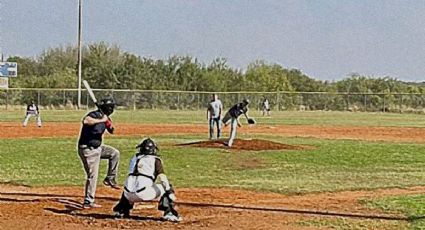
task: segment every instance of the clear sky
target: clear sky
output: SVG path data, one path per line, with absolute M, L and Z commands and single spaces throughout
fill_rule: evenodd
M 260 59 L 289 68 L 296 68 L 317 79 L 328 80 L 340 79 L 351 73 L 378 76 L 390 76 L 409 81 L 425 81 L 425 0 L 84 0 L 84 43 L 106 41 L 134 54 L 156 58 L 165 58 L 171 55 L 191 55 L 207 63 L 216 57 L 226 57 L 231 66 L 244 69 L 248 63 Z M 15 55 L 30 56 L 38 55 L 46 48 L 77 43 L 78 0 L 1 0 L 0 47 L 7 56 Z

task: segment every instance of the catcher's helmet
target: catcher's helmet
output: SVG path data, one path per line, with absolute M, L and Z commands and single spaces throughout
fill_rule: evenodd
M 139 150 L 138 154 L 149 155 L 157 155 L 159 149 L 158 148 L 155 142 L 151 139 L 149 138 L 145 138 L 139 145 L 138 144 L 136 148 L 140 149 Z
M 243 104 L 248 105 L 250 102 L 250 100 L 248 99 L 244 99 L 242 102 Z
M 111 115 L 114 111 L 115 105 L 115 101 L 111 98 L 105 98 L 101 100 L 99 104 L 99 109 L 100 109 L 102 113 L 106 114 L 107 116 Z

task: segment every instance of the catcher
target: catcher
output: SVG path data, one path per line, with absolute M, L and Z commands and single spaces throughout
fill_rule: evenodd
M 177 222 L 181 221 L 182 219 L 174 208 L 176 197 L 173 189 L 164 172 L 162 161 L 158 153 L 159 149 L 153 140 L 149 138 L 146 138 L 136 147 L 138 150 L 131 160 L 129 168 L 129 173 L 124 185 L 124 190 L 118 204 L 113 209 L 115 216 L 128 218 L 130 215 L 130 211 L 133 207 L 134 203 L 154 200 L 159 198 L 158 210 L 164 211 L 163 219 L 168 221 Z M 160 183 L 158 184 L 154 182 L 159 178 Z
M 231 109 L 227 112 L 222 121 L 225 125 L 226 126 L 230 124 L 231 124 L 230 138 L 227 144 L 228 147 L 231 147 L 236 136 L 236 131 L 237 127 L 241 127 L 242 126 L 239 120 L 240 115 L 244 114 L 247 120 L 248 124 L 254 124 L 256 123 L 254 119 L 253 118 L 249 118 L 247 114 L 248 112 L 248 104 L 251 102 L 247 99 L 245 99 L 240 103 L 236 104 L 230 108 Z

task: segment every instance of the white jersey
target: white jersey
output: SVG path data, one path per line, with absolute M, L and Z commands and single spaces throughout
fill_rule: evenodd
M 210 112 L 210 118 L 218 118 L 220 115 L 220 111 L 222 111 L 223 107 L 222 102 L 218 99 L 214 101 L 211 101 L 208 106 L 209 114 Z
M 129 169 L 129 174 L 132 174 L 136 172 L 152 178 L 156 178 L 158 170 L 157 165 L 158 165 L 157 161 L 159 160 L 161 161 L 159 157 L 152 155 L 141 155 L 137 156 L 137 155 L 131 159 Z M 136 169 L 137 166 L 137 171 Z
M 125 182 L 125 188 L 130 192 L 135 192 L 145 187 L 152 186 L 154 183 L 154 181 L 159 174 L 163 173 L 162 163 L 160 158 L 156 156 L 152 155 L 136 155 L 131 159 L 129 167 L 129 175 Z
M 269 101 L 267 100 L 266 99 L 263 103 L 263 109 L 269 109 L 270 105 L 269 106 Z

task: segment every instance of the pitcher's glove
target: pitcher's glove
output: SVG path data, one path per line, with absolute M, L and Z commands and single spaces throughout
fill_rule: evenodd
M 256 124 L 256 121 L 252 118 L 248 118 L 247 120 L 248 124 Z

